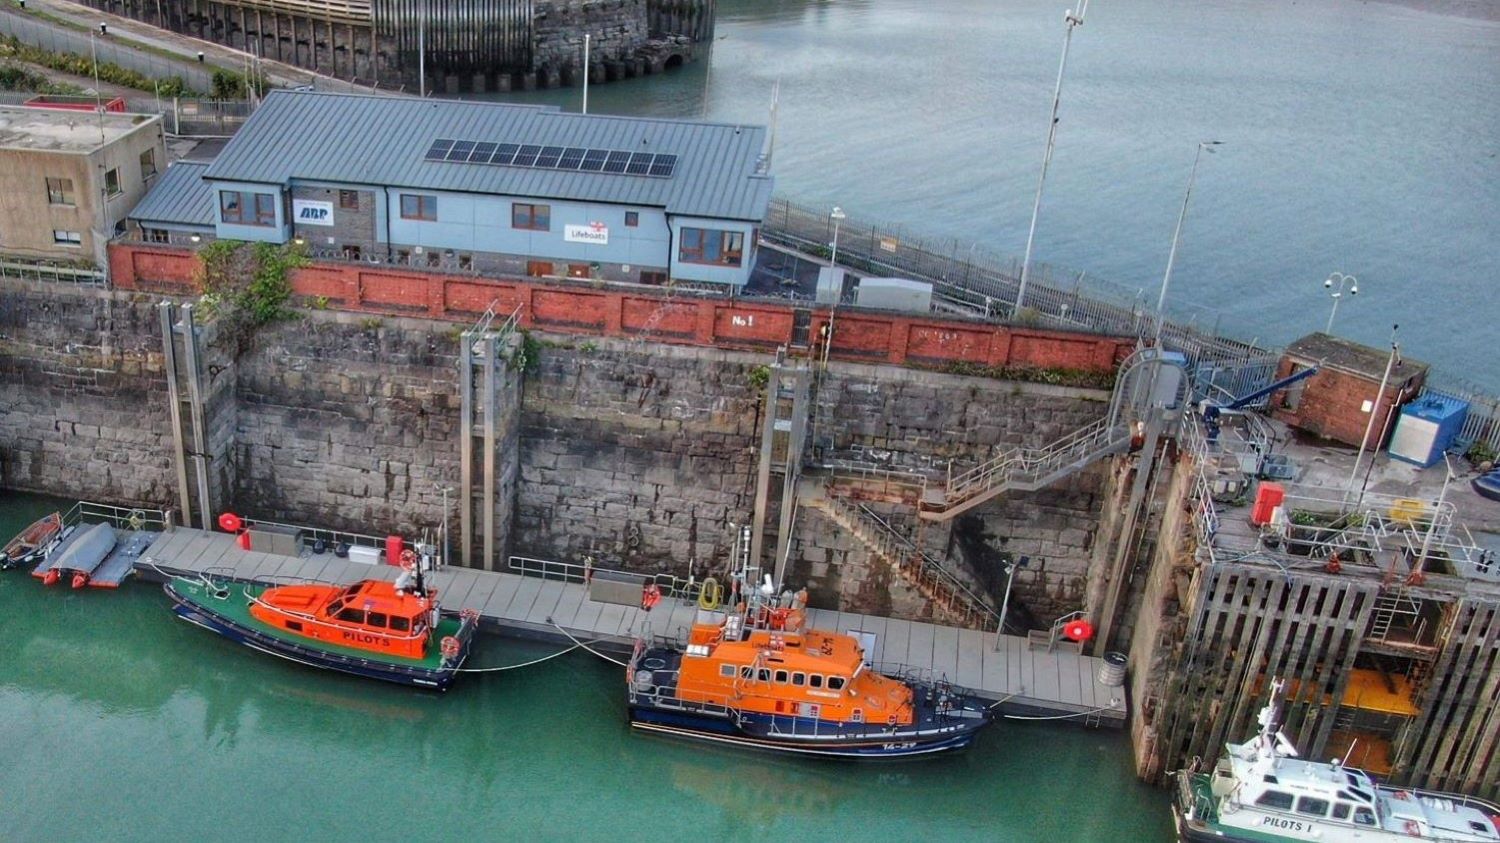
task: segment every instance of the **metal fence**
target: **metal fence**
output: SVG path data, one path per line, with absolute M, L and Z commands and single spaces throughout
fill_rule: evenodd
M 96 268 L 85 267 L 41 261 L 34 262 L 8 258 L 0 260 L 0 278 L 16 278 L 24 280 L 79 284 L 93 286 L 103 286 L 106 281 L 104 272 Z
M 101 64 L 114 64 L 155 79 L 178 77 L 188 86 L 199 91 L 212 90 L 212 70 L 183 61 L 174 60 L 117 43 L 107 38 L 92 38 L 88 33 L 0 8 L 0 35 L 12 36 L 24 43 L 56 53 L 67 53 L 87 57 L 94 55 Z

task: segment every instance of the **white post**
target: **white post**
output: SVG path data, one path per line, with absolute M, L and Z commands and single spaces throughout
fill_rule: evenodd
M 427 14 L 427 1 L 423 0 L 419 17 L 418 39 L 419 61 L 419 97 L 426 97 L 425 82 L 425 25 Z
M 1165 272 L 1158 299 L 1157 310 L 1156 347 L 1159 347 L 1164 319 L 1164 304 L 1169 286 L 1185 218 L 1198 167 L 1202 154 L 1206 149 L 1212 154 L 1211 147 L 1221 145 L 1222 141 L 1206 141 L 1198 144 L 1178 220 L 1174 231 Z
M 1008 602 L 1010 597 L 1016 563 L 1013 561 L 1007 565 L 1007 585 L 1003 596 L 997 628 L 995 646 L 995 651 L 1000 652 L 1000 644 L 1003 635 L 1005 617 L 1008 610 Z
M 1445 500 L 1449 484 L 1455 475 L 1447 454 L 1443 453 L 1446 474 L 1437 503 L 1423 541 L 1418 559 L 1412 573 L 1417 573 L 1425 570 L 1425 566 L 1430 547 Z
M 1363 434 L 1357 455 L 1344 496 L 1344 502 L 1352 491 L 1369 439 L 1374 427 L 1375 418 L 1379 411 L 1392 368 L 1399 353 L 1399 344 L 1394 338 L 1400 325 L 1393 325 L 1391 351 L 1377 393 L 1370 410 L 1370 416 Z
M 1088 0 L 1082 0 L 1076 14 L 1070 9 L 1064 14 L 1067 27 L 1051 111 L 1047 140 L 1033 208 L 1023 260 L 1015 309 L 1018 313 L 1022 309 L 1028 281 L 1035 234 L 1046 175 L 1054 149 L 1062 83 L 1073 30 L 1083 22 Z
M 584 38 L 583 84 L 582 93 L 582 114 L 588 114 L 588 92 L 590 72 L 590 58 L 591 38 L 589 34 L 585 33 Z

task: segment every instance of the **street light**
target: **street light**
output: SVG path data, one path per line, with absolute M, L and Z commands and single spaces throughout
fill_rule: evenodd
M 1054 149 L 1062 84 L 1072 35 L 1075 28 L 1083 24 L 1088 0 L 1082 0 L 1076 12 L 1071 9 L 1065 13 L 1066 33 L 1053 99 L 1047 140 L 1034 203 L 1021 271 L 1015 308 L 1016 313 L 1022 309 L 1029 277 L 1029 269 L 1045 179 Z
M 998 622 L 995 648 L 998 653 L 1004 630 L 1004 624 L 1013 583 L 1015 568 L 1020 567 L 1028 567 L 1030 560 L 1029 556 L 1022 556 L 1014 561 L 1006 563 L 1007 581 Z
M 1181 234 L 1192 190 L 1195 182 L 1196 174 L 1203 152 L 1207 151 L 1212 155 L 1216 146 L 1222 145 L 1223 141 L 1205 141 L 1198 144 L 1178 220 L 1174 231 L 1167 264 L 1158 300 L 1157 312 L 1156 345 L 1159 349 L 1164 316 L 1164 306 L 1178 249 Z
M 1331 290 L 1330 295 L 1333 302 L 1332 307 L 1325 331 L 1331 334 L 1335 317 L 1343 291 L 1345 283 L 1349 283 L 1349 296 L 1354 296 L 1358 293 L 1357 281 L 1355 277 L 1341 272 L 1333 272 L 1324 282 L 1325 289 Z
M 834 223 L 830 265 L 836 267 L 837 263 L 838 234 L 841 221 L 847 217 L 844 211 L 838 206 L 834 206 L 830 213 L 830 218 Z

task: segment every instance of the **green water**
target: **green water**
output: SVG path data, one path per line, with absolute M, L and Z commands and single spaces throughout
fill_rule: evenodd
M 0 576 L 0 841 L 524 839 L 557 840 L 825 840 L 856 836 L 872 840 L 1165 841 L 1171 836 L 1166 793 L 1135 782 L 1123 734 L 1002 720 L 965 756 L 891 765 L 793 761 L 633 735 L 625 724 L 619 668 L 579 652 L 524 670 L 466 677 L 445 697 L 307 669 L 238 647 L 174 618 L 158 587 L 133 581 L 117 591 L 50 589 L 18 570 Z M 508 664 L 546 654 L 552 646 L 489 637 L 480 642 L 476 664 Z M 0 535 L 9 536 L 57 502 L 0 492 Z

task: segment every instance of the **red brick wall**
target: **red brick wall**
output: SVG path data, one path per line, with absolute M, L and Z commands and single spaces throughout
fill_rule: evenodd
M 1387 439 L 1395 426 L 1395 418 L 1386 419 L 1394 404 L 1397 409 L 1416 395 L 1422 385 L 1423 377 L 1393 375 L 1379 401 L 1375 401 L 1381 379 L 1327 367 L 1298 384 L 1273 394 L 1271 402 L 1274 417 L 1296 428 L 1322 437 L 1358 447 L 1371 416 L 1362 410 L 1364 401 L 1374 401 L 1375 420 L 1365 447 L 1378 447 L 1384 444 L 1382 428 Z M 1295 370 L 1308 368 L 1308 362 L 1283 357 L 1278 366 L 1277 379 L 1290 376 Z M 1289 397 L 1301 389 L 1294 409 L 1285 406 Z
M 316 263 L 294 271 L 291 280 L 295 296 L 326 299 L 336 309 L 396 316 L 416 316 L 468 323 L 493 303 L 497 312 L 507 314 L 520 307 L 522 327 L 558 332 L 623 337 L 645 335 L 662 342 L 764 350 L 792 344 L 796 309 L 791 305 L 685 297 L 664 302 L 662 296 L 513 279 L 486 279 L 406 269 L 362 267 L 356 264 Z M 940 367 L 955 364 L 997 367 L 1042 367 L 1111 372 L 1131 351 L 1135 343 L 1126 338 L 991 325 L 929 317 L 842 311 L 834 315 L 821 308 L 812 313 L 808 336 L 815 345 L 824 326 L 833 319 L 831 358 Z M 117 288 L 190 295 L 198 289 L 199 261 L 191 250 L 163 246 L 117 243 L 110 246 L 112 281 Z

